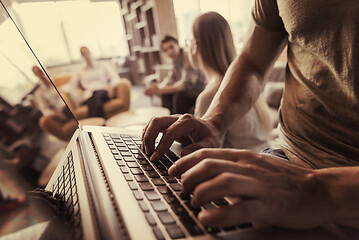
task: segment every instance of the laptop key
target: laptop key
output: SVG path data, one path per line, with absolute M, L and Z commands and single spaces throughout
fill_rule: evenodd
M 153 163 L 156 168 L 159 169 L 165 169 L 164 165 L 162 165 L 162 163 L 158 161 L 158 162 Z
M 187 207 L 191 210 L 194 215 L 197 216 L 201 210 L 201 208 L 193 207 L 190 203 L 190 201 L 186 201 L 185 203 Z
M 164 180 L 169 183 L 177 183 L 177 181 L 174 177 L 170 176 L 164 176 Z
M 121 172 L 125 174 L 125 173 L 129 173 L 128 169 L 125 167 L 120 167 Z
M 139 154 L 134 154 L 135 158 L 139 160 L 141 160 L 139 159 L 145 160 L 145 156 L 141 153 L 137 153 Z
M 130 151 L 134 154 L 138 154 L 142 152 L 136 148 L 137 149 L 130 149 Z
M 179 202 L 177 198 L 172 194 L 167 194 L 169 195 L 165 195 L 163 196 L 166 202 L 171 205 L 174 204 L 179 204 Z
M 152 201 L 150 202 L 153 208 L 156 212 L 160 212 L 167 211 L 167 208 L 165 204 L 160 200 L 158 201 Z
M 159 178 L 159 174 L 158 176 L 157 172 L 153 171 L 147 171 L 147 175 L 151 178 Z
M 167 212 L 160 212 L 157 214 L 159 218 L 162 223 L 162 224 L 167 225 L 168 225 L 176 223 L 176 222 L 174 218 L 171 213 L 170 213 L 166 211 Z
M 178 216 L 187 216 L 188 214 L 188 213 L 183 206 L 179 205 L 175 205 L 171 207 L 174 213 Z
M 133 179 L 131 174 L 123 174 L 124 178 L 125 176 L 126 181 L 132 181 Z M 139 176 L 141 176 L 140 174 Z
M 140 207 L 143 212 L 149 212 L 149 209 L 147 205 L 144 201 L 140 201 L 138 202 Z
M 164 181 L 160 178 L 153 178 L 151 179 L 153 184 L 156 186 L 162 186 L 166 185 Z
M 190 200 L 191 197 L 189 197 L 191 196 L 187 194 L 183 194 L 182 191 L 179 195 L 179 197 L 183 200 Z
M 153 232 L 157 240 L 164 240 L 165 238 L 162 233 L 160 229 L 156 227 L 154 229 L 153 227 Z
M 149 165 L 148 161 L 146 160 L 139 159 L 137 160 L 140 165 Z
M 150 191 L 154 190 L 154 189 L 151 183 L 147 182 L 140 182 L 139 184 L 142 190 L 145 191 Z
M 128 186 L 129 185 L 131 190 L 137 190 L 138 188 L 136 183 L 134 182 L 128 182 Z
M 128 162 L 126 163 L 129 168 L 139 168 L 139 165 L 135 162 Z
M 152 191 L 145 191 L 144 193 L 148 200 L 151 201 L 160 200 L 160 196 L 156 193 L 158 192 Z
M 143 200 L 143 197 L 140 191 L 133 191 L 134 197 L 135 195 L 136 200 Z
M 171 161 L 166 158 L 163 158 L 160 160 L 162 164 L 168 168 L 173 164 Z
M 148 178 L 144 175 L 134 175 L 134 179 L 135 178 L 137 182 L 148 182 Z
M 116 147 L 124 147 L 127 146 L 123 143 L 121 142 L 115 142 Z M 125 150 L 127 150 L 126 148 Z
M 183 238 L 185 237 L 184 233 L 182 231 L 179 226 L 175 225 L 171 226 L 166 227 L 166 230 L 172 239 L 176 239 Z
M 199 235 L 203 234 L 203 232 L 200 228 L 192 218 L 188 216 L 184 216 L 186 217 L 181 217 L 180 220 L 189 233 L 193 236 Z
M 168 194 L 172 194 L 171 190 L 166 186 L 158 186 L 157 188 L 162 195 Z
M 118 151 L 121 151 L 119 152 L 123 151 L 127 151 L 129 150 L 125 147 L 117 147 Z
M 118 166 L 122 167 L 125 166 L 125 162 L 122 160 L 117 160 L 117 162 Z
M 143 168 L 145 171 L 154 171 L 154 168 L 150 165 L 144 165 Z M 147 161 L 146 160 L 146 162 L 147 162 Z
M 151 213 L 145 213 L 145 217 L 148 222 L 150 226 L 156 226 L 157 224 L 156 220 L 155 219 L 152 215 Z
M 181 185 L 178 183 L 169 183 L 170 187 L 175 191 L 181 191 Z
M 131 170 L 132 174 L 137 175 L 143 175 L 144 174 L 142 170 L 139 168 L 130 168 L 130 172 Z
M 135 158 L 134 158 L 131 156 L 123 156 L 124 160 L 127 162 L 136 162 Z
M 168 171 L 167 169 L 158 169 L 158 171 L 159 171 L 161 176 L 169 176 Z

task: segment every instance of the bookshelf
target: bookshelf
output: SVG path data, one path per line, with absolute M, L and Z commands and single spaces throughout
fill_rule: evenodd
M 172 0 L 119 0 L 122 15 L 125 28 L 126 36 L 130 54 L 130 67 L 134 84 L 143 84 L 143 78 L 155 73 L 157 66 L 163 64 L 164 58 L 160 50 L 160 40 L 166 35 L 178 36 L 174 9 Z

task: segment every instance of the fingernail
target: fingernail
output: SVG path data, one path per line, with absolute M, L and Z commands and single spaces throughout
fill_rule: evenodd
M 156 161 L 158 156 L 157 152 L 154 152 L 150 158 L 150 161 Z
M 177 167 L 176 169 L 176 163 L 174 163 L 168 170 L 168 174 L 172 175 L 170 176 L 175 176 L 176 172 Z
M 198 216 L 198 220 L 203 223 L 203 220 L 204 222 L 207 216 L 208 215 L 206 210 L 203 210 L 199 212 Z
M 192 196 L 191 203 L 190 204 L 195 207 L 197 206 L 197 202 L 195 198 L 193 197 Z

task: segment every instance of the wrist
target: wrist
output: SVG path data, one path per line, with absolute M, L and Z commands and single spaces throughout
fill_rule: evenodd
M 331 184 L 331 177 L 328 176 L 320 170 L 312 170 L 307 176 L 308 184 L 314 186 L 313 195 L 317 196 L 312 200 L 316 200 L 311 204 L 314 204 L 317 211 L 318 222 L 321 225 L 331 223 L 333 223 L 335 212 L 333 215 L 333 210 L 335 207 L 337 197 L 336 196 L 335 191 L 333 191 L 333 187 Z
M 325 190 L 327 199 L 324 204 L 326 211 L 325 219 L 323 219 L 323 223 L 332 223 L 347 226 L 359 228 L 359 210 L 355 207 L 359 199 L 359 194 L 358 190 L 359 182 L 358 176 L 359 172 L 359 167 L 343 167 L 341 168 L 331 168 L 325 169 L 315 170 L 315 177 L 321 184 Z
M 201 118 L 205 121 L 215 129 L 220 139 L 223 136 L 226 130 L 223 123 L 224 123 L 218 115 L 213 117 L 208 117 L 205 115 Z

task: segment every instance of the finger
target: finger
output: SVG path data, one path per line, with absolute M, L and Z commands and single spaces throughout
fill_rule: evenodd
M 204 159 L 209 158 L 222 159 L 232 161 L 238 161 L 238 159 L 242 159 L 249 162 L 255 157 L 254 153 L 247 150 L 229 149 L 202 149 L 195 152 L 185 156 L 180 159 L 169 169 L 168 173 L 173 176 L 179 176 L 198 163 Z
M 199 213 L 198 218 L 201 223 L 206 226 L 221 227 L 237 225 L 239 224 L 252 222 L 260 220 L 262 215 L 260 210 L 264 207 L 262 202 L 258 200 L 249 200 L 247 201 L 241 201 L 233 205 L 220 207 L 221 208 L 216 208 L 204 210 Z
M 167 127 L 167 128 L 163 133 L 163 135 L 156 149 L 156 150 L 151 157 L 150 161 L 155 161 L 161 158 L 167 151 L 176 139 L 181 139 L 185 136 L 187 136 L 194 131 L 194 125 L 192 121 L 192 117 L 187 117 L 187 115 L 183 115 L 175 122 L 171 125 Z
M 225 172 L 228 172 L 257 178 L 265 174 L 265 171 L 261 168 L 248 164 L 239 164 L 236 162 L 217 159 L 204 159 L 199 163 L 195 166 L 191 168 L 186 172 L 182 176 L 182 191 L 186 194 L 190 194 L 198 184 L 199 184 L 215 177 Z
M 257 180 L 253 178 L 233 173 L 226 172 L 219 175 L 212 179 L 199 184 L 194 190 L 192 199 L 191 204 L 194 206 L 200 206 L 212 201 L 222 198 L 226 196 L 232 197 L 233 196 L 243 198 L 243 197 L 252 199 L 253 198 L 259 198 L 263 196 L 267 193 L 267 190 L 263 184 Z
M 141 148 L 146 154 L 146 151 L 145 144 L 143 144 L 144 140 L 144 137 L 148 127 L 151 120 L 146 124 L 145 128 L 143 128 L 142 133 L 141 139 L 142 145 L 141 143 Z
M 149 122 L 145 131 L 142 139 L 144 147 L 146 154 L 151 155 L 153 152 L 155 148 L 155 141 L 159 133 L 164 131 L 166 129 L 177 120 L 177 117 L 173 116 L 166 116 L 164 117 L 156 118 L 152 118 L 150 122 Z
M 181 154 L 182 157 L 194 152 L 202 148 L 204 148 L 204 144 L 201 142 L 197 142 L 199 143 L 194 143 L 187 146 L 182 149 Z

